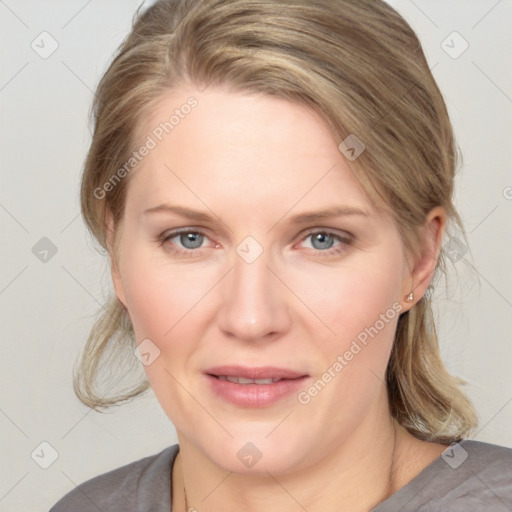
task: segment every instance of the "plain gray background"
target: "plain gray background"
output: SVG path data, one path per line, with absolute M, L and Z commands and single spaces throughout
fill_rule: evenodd
M 175 431 L 151 392 L 135 402 L 102 414 L 88 411 L 72 394 L 71 369 L 111 283 L 106 259 L 99 254 L 79 215 L 78 188 L 81 167 L 90 138 L 87 115 L 94 89 L 114 51 L 128 31 L 139 0 L 70 0 L 66 1 L 0 0 L 1 48 L 0 84 L 1 138 L 0 224 L 2 236 L 0 276 L 0 310 L 2 316 L 0 430 L 1 453 L 0 510 L 44 511 L 73 486 L 97 474 L 152 453 L 176 442 Z M 389 2 L 402 13 L 419 35 L 432 70 L 446 100 L 464 160 L 457 182 L 456 202 L 467 227 L 471 253 L 452 242 L 454 260 L 449 269 L 457 278 L 449 289 L 439 288 L 437 308 L 442 354 L 450 371 L 469 381 L 468 391 L 480 415 L 480 427 L 474 438 L 512 447 L 512 405 L 511 344 L 512 290 L 511 256 L 512 182 L 510 147 L 512 140 L 512 68 L 510 64 L 512 8 L 511 0 L 396 0 Z M 44 262 L 35 255 L 42 249 L 51 247 Z

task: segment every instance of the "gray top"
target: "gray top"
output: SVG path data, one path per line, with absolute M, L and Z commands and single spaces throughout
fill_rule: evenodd
M 464 439 L 458 444 L 453 444 L 406 485 L 376 507 L 370 512 L 512 512 L 512 449 L 496 445 Z M 53 507 L 49 512 L 171 512 L 170 486 L 172 466 L 180 446 L 176 444 L 155 455 L 144 458 L 89 480 L 72 490 Z

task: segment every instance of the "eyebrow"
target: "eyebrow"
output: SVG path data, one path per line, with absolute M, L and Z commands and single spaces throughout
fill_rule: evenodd
M 191 209 L 186 207 L 176 205 L 164 204 L 166 203 L 147 209 L 142 213 L 147 214 L 158 212 L 165 213 L 172 213 L 200 222 L 213 222 L 213 217 L 206 213 Z
M 357 216 L 370 217 L 370 214 L 366 211 L 356 207 L 343 206 L 341 207 L 333 207 L 320 210 L 301 213 L 293 216 L 288 219 L 291 224 L 301 224 L 309 222 L 325 220 L 331 218 L 346 216 Z M 199 222 L 212 222 L 215 220 L 210 214 L 185 207 L 176 205 L 172 205 L 164 203 L 148 209 L 144 211 L 144 215 L 157 212 L 175 214 Z
M 293 224 L 299 224 L 308 222 L 319 221 L 331 218 L 345 216 L 357 216 L 370 217 L 370 215 L 367 211 L 354 207 L 344 206 L 342 207 L 335 207 L 314 211 L 301 213 L 290 217 L 289 222 Z

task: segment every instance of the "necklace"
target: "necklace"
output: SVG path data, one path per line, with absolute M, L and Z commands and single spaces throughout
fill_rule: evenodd
M 189 512 L 188 504 L 187 501 L 187 497 L 186 492 L 185 485 L 183 485 L 184 494 L 185 506 L 185 512 Z
M 180 464 L 181 470 L 182 480 L 184 495 L 185 508 L 185 512 L 188 512 L 189 510 L 188 506 L 187 497 L 186 491 L 184 478 L 183 469 L 182 457 L 180 457 Z

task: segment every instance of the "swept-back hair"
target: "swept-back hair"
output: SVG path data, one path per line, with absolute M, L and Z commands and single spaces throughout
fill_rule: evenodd
M 454 137 L 445 102 L 431 73 L 418 38 L 405 20 L 385 2 L 378 0 L 160 0 L 136 15 L 131 31 L 98 85 L 93 106 L 93 137 L 84 167 L 81 194 L 82 213 L 88 228 L 116 263 L 116 246 L 108 248 L 106 213 L 112 215 L 114 228 L 121 222 L 129 176 L 105 188 L 145 137 L 140 128 L 165 94 L 184 85 L 206 86 L 219 85 L 233 91 L 265 94 L 308 106 L 321 115 L 339 143 L 354 133 L 367 149 L 348 165 L 369 196 L 387 205 L 396 222 L 405 246 L 413 252 L 418 250 L 419 232 L 431 208 L 442 205 L 452 225 L 464 231 L 452 201 L 454 178 L 458 160 Z M 387 371 L 387 384 L 392 415 L 417 438 L 445 443 L 464 438 L 476 424 L 476 414 L 460 387 L 461 381 L 449 375 L 440 357 L 429 292 L 400 317 Z M 133 360 L 134 333 L 127 313 L 114 296 L 90 333 L 75 379 L 75 390 L 79 398 L 90 407 L 101 408 L 132 398 L 149 387 L 145 380 L 114 395 L 105 395 L 105 375 L 112 375 L 123 361 Z M 442 251 L 435 272 L 445 272 L 445 258 Z

